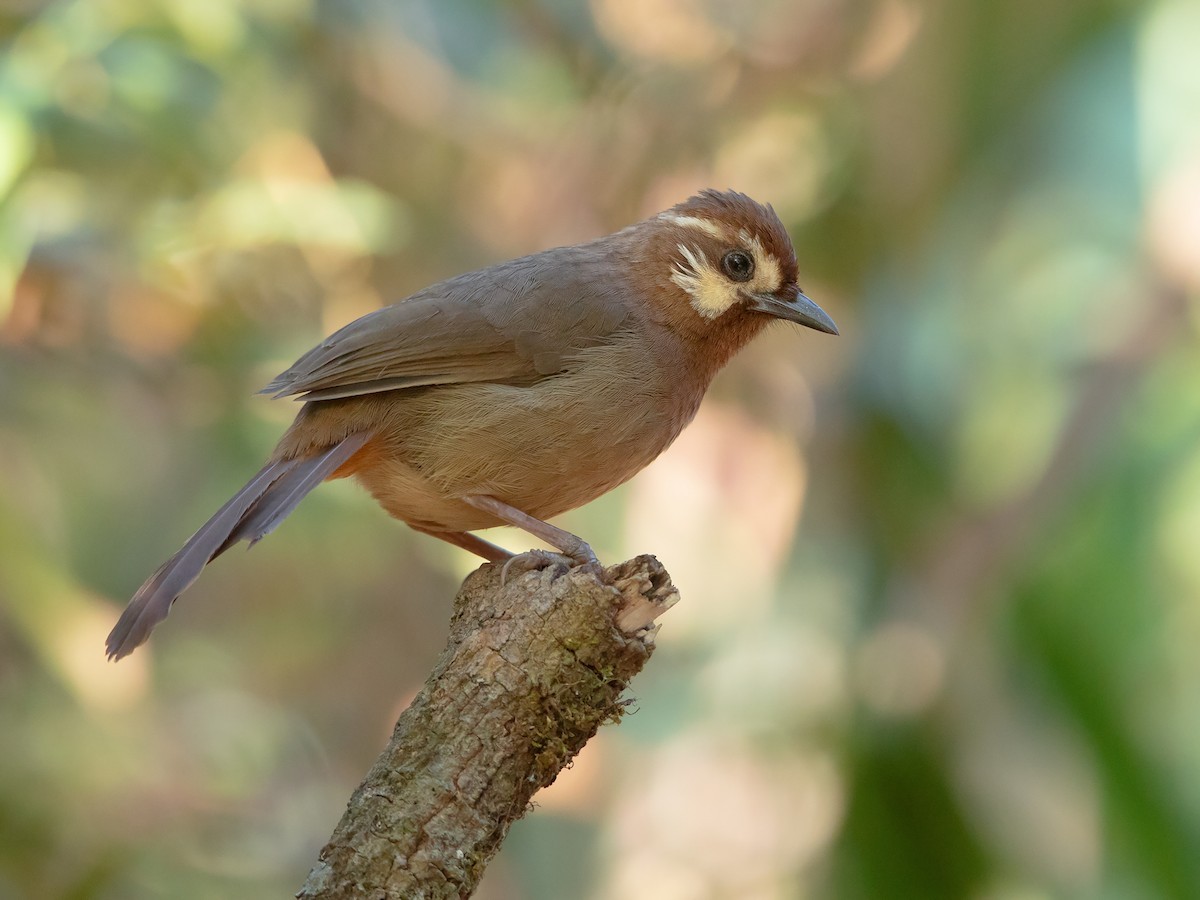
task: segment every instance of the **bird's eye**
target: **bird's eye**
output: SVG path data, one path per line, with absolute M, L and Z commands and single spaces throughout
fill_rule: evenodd
M 740 250 L 734 250 L 725 254 L 721 261 L 722 271 L 734 282 L 746 282 L 753 276 L 755 268 L 754 260 L 749 254 Z

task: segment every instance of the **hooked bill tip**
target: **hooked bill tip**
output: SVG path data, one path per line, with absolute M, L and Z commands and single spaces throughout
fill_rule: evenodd
M 782 320 L 790 321 L 832 335 L 839 335 L 839 330 L 830 316 L 806 295 L 797 290 L 795 296 L 788 301 L 771 294 L 754 295 L 752 308 Z

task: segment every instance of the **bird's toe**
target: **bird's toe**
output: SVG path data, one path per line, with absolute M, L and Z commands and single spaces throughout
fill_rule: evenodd
M 537 572 L 552 569 L 552 577 L 557 578 L 566 573 L 574 565 L 579 564 L 577 560 L 559 553 L 540 549 L 533 549 L 513 556 L 506 561 L 501 570 L 501 586 L 505 585 L 510 578 L 518 577 L 530 572 Z

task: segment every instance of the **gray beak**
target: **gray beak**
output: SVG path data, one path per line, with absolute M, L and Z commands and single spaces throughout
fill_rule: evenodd
M 752 294 L 750 300 L 750 308 L 767 314 L 777 318 L 797 323 L 807 327 L 833 335 L 840 334 L 833 321 L 818 305 L 805 295 L 797 290 L 793 300 L 785 300 L 773 294 Z

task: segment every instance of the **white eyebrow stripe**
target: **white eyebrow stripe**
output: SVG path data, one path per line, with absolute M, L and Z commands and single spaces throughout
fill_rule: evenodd
M 738 237 L 744 246 L 752 250 L 755 257 L 761 260 L 768 255 L 762 242 L 757 235 L 753 234 L 743 227 L 738 233 Z
M 718 224 L 706 219 L 694 216 L 677 216 L 670 217 L 671 222 L 679 227 L 697 229 L 705 232 L 716 238 L 720 239 L 724 238 L 724 231 Z

